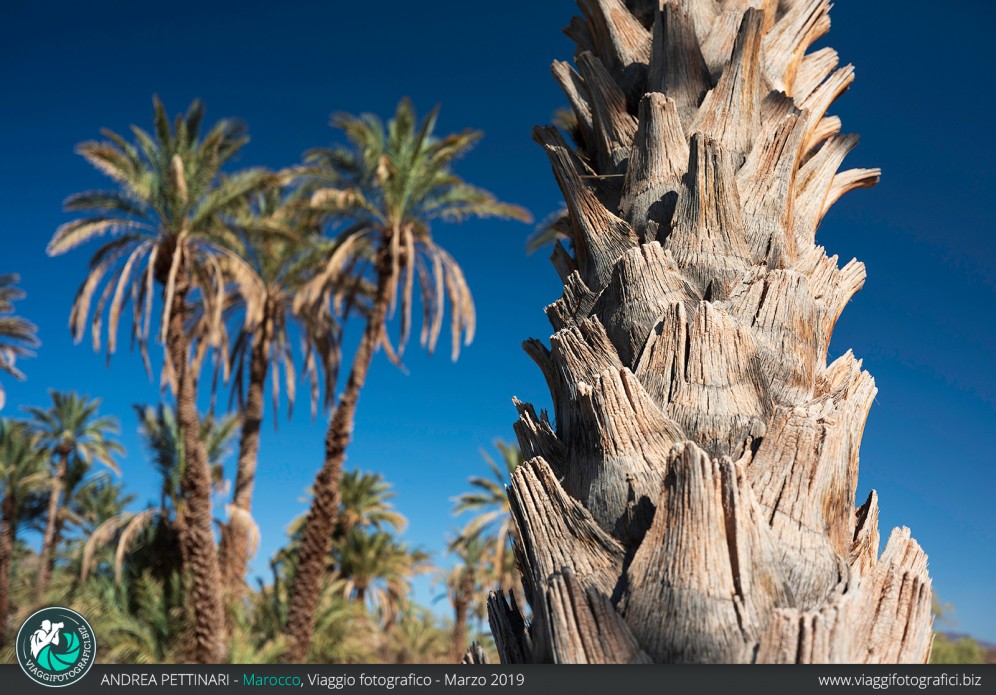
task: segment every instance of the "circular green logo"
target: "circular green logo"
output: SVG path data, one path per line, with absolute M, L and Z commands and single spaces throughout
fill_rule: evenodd
M 79 613 L 65 607 L 50 607 L 38 611 L 32 615 L 21 625 L 16 638 L 16 658 L 22 669 L 35 682 L 52 687 L 61 687 L 73 684 L 83 678 L 93 664 L 96 654 L 96 643 L 92 627 Z

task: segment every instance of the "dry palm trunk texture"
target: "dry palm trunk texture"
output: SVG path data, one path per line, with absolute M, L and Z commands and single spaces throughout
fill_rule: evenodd
M 536 129 L 567 203 L 573 229 L 572 256 L 559 244 L 552 259 L 564 283 L 564 296 L 546 309 L 555 332 L 548 348 L 536 340 L 525 344 L 549 383 L 557 424 L 520 402 L 516 431 L 527 462 L 515 472 L 509 491 L 525 589 L 535 619 L 527 626 L 515 601 L 493 593 L 489 607 L 495 640 L 505 662 L 924 662 L 930 653 L 930 586 L 925 555 L 906 528 L 894 530 L 880 556 L 877 495 L 855 507 L 860 437 L 876 390 L 872 378 L 850 352 L 827 365 L 826 356 L 832 330 L 843 307 L 864 282 L 865 268 L 855 260 L 842 266 L 814 243 L 815 231 L 830 205 L 850 190 L 875 184 L 878 170 L 837 170 L 857 139 L 839 134 L 841 121 L 825 113 L 854 77 L 831 48 L 806 52 L 829 28 L 829 0 L 668 0 L 579 0 L 582 13 L 565 31 L 577 42 L 576 69 L 560 62 L 553 69 L 577 116 L 576 149 L 553 128 Z

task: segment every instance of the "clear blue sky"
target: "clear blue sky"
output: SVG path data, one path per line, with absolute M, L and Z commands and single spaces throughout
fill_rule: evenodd
M 440 0 L 367 2 L 22 2 L 7 3 L 0 29 L 0 152 L 0 272 L 18 272 L 29 295 L 18 311 L 38 323 L 44 344 L 36 358 L 22 363 L 30 378 L 24 385 L 6 380 L 9 416 L 22 404 L 45 404 L 49 387 L 100 396 L 124 425 L 125 479 L 142 501 L 153 498 L 156 482 L 143 456 L 130 403 L 157 401 L 158 387 L 146 379 L 137 356 L 124 351 L 109 366 L 86 345 L 73 346 L 66 326 L 70 304 L 88 259 L 87 250 L 48 260 L 43 246 L 66 216 L 60 206 L 66 195 L 107 183 L 72 152 L 75 143 L 95 137 L 102 126 L 126 133 L 129 124 L 149 125 L 153 92 L 175 113 L 197 96 L 207 103 L 209 121 L 234 115 L 247 121 L 252 138 L 238 164 L 278 167 L 296 162 L 305 149 L 332 142 L 331 111 L 390 113 L 400 96 L 410 95 L 421 112 L 441 102 L 440 133 L 471 127 L 485 130 L 485 140 L 456 170 L 465 178 L 543 216 L 558 207 L 559 195 L 542 152 L 530 140 L 531 125 L 547 122 L 563 100 L 548 70 L 552 60 L 569 58 L 573 47 L 560 31 L 576 9 L 569 0 L 512 0 L 487 4 Z M 874 486 L 880 494 L 883 539 L 894 525 L 908 524 L 929 555 L 936 590 L 958 609 L 959 629 L 996 642 L 996 530 L 993 518 L 996 458 L 996 314 L 992 200 L 995 145 L 989 84 L 996 66 L 991 47 L 996 5 L 973 1 L 950 13 L 927 1 L 838 2 L 829 43 L 857 67 L 857 83 L 834 108 L 847 130 L 864 136 L 850 164 L 884 168 L 881 187 L 847 196 L 826 219 L 818 239 L 845 260 L 855 256 L 867 264 L 870 280 L 842 315 L 831 353 L 853 348 L 877 380 L 880 391 L 863 442 L 859 498 Z M 408 541 L 438 551 L 453 525 L 450 500 L 483 465 L 477 450 L 498 437 L 512 439 L 512 395 L 546 406 L 543 378 L 518 347 L 523 339 L 551 333 L 541 308 L 559 296 L 558 281 L 544 254 L 526 258 L 522 249 L 530 227 L 514 223 L 477 222 L 436 232 L 466 271 L 480 314 L 477 339 L 454 366 L 444 353 L 430 359 L 413 349 L 405 376 L 379 356 L 363 395 L 348 465 L 380 471 L 396 486 L 398 507 L 411 520 Z M 323 422 L 311 423 L 303 406 L 292 423 L 265 427 L 256 508 L 266 557 L 282 542 L 285 525 L 305 508 L 300 499 L 320 462 Z

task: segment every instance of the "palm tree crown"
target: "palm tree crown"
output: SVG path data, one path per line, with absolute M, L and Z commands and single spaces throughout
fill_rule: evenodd
M 108 310 L 107 339 L 108 355 L 115 351 L 117 329 L 123 307 L 132 300 L 133 338 L 139 343 L 148 368 L 146 348 L 151 319 L 154 281 L 163 286 L 164 305 L 161 320 L 163 338 L 173 309 L 171 300 L 177 289 L 196 289 L 210 308 L 206 314 L 212 326 L 211 338 L 217 338 L 223 305 L 221 297 L 225 284 L 219 255 L 238 265 L 237 241 L 224 221 L 244 207 L 246 196 L 272 179 L 272 174 L 262 169 L 247 169 L 226 177 L 221 170 L 248 140 L 242 124 L 224 119 L 201 137 L 204 108 L 198 100 L 171 125 L 162 102 L 154 98 L 154 134 L 132 125 L 134 144 L 109 129 L 101 131 L 108 140 L 83 142 L 76 151 L 118 185 L 116 189 L 89 191 L 71 196 L 65 203 L 66 210 L 84 215 L 61 226 L 48 245 L 48 255 L 60 255 L 102 235 L 112 234 L 115 238 L 103 244 L 91 258 L 90 270 L 77 295 L 69 323 L 76 341 L 83 337 L 96 291 L 103 284 L 91 325 L 94 348 L 99 350 L 104 309 Z
M 85 464 L 101 463 L 116 472 L 120 472 L 115 457 L 124 453 L 123 447 L 111 438 L 120 433 L 118 420 L 111 416 L 98 416 L 101 399 L 92 399 L 72 393 L 63 393 L 52 390 L 50 394 L 52 405 L 48 410 L 32 406 L 24 409 L 34 418 L 30 425 L 40 436 L 42 445 L 56 455 L 80 459 Z
M 490 472 L 490 476 L 473 476 L 468 480 L 473 490 L 462 493 L 455 498 L 454 515 L 469 513 L 474 514 L 461 531 L 454 547 L 459 547 L 466 541 L 485 538 L 487 547 L 485 557 L 491 564 L 494 574 L 491 579 L 505 588 L 520 589 L 519 575 L 509 551 L 513 538 L 511 511 L 506 489 L 515 471 L 522 463 L 522 454 L 518 447 L 499 440 L 495 444 L 501 455 L 501 466 L 486 452 L 481 452 Z
M 303 370 L 309 379 L 312 413 L 317 414 L 320 389 L 324 389 L 326 407 L 332 399 L 340 356 L 339 347 L 340 330 L 339 319 L 331 309 L 333 302 L 342 303 L 348 299 L 351 308 L 361 294 L 363 283 L 345 275 L 343 281 L 328 288 L 328 301 L 315 303 L 306 311 L 293 312 L 295 295 L 315 274 L 334 250 L 335 242 L 321 236 L 321 215 L 311 208 L 300 190 L 273 185 L 251 195 L 246 207 L 233 221 L 232 227 L 239 247 L 240 267 L 232 274 L 234 285 L 230 294 L 229 313 L 241 316 L 241 326 L 229 356 L 234 370 L 234 397 L 244 406 L 247 374 L 251 375 L 254 349 L 265 354 L 266 370 L 271 376 L 271 396 L 276 414 L 283 381 L 290 412 L 296 396 L 296 375 L 291 327 L 296 323 L 303 350 Z M 277 377 L 283 370 L 283 379 Z
M 452 354 L 455 359 L 462 339 L 469 344 L 475 330 L 475 315 L 471 295 L 463 274 L 453 257 L 434 241 L 431 231 L 432 221 L 459 222 L 472 218 L 494 217 L 530 221 L 532 216 L 523 208 L 498 201 L 492 193 L 468 184 L 450 171 L 451 164 L 470 150 L 483 133 L 469 130 L 441 138 L 433 137 L 438 107 L 419 123 L 410 100 L 402 99 L 387 126 L 375 115 L 335 114 L 331 124 L 344 132 L 349 145 L 332 149 L 316 149 L 309 153 L 313 206 L 345 224 L 340 246 L 298 300 L 298 307 L 321 298 L 319 293 L 360 255 L 368 255 L 371 247 L 385 247 L 391 263 L 389 292 L 392 308 L 401 293 L 401 350 L 409 337 L 416 279 L 422 294 L 423 314 L 421 343 L 432 352 L 442 329 L 445 300 L 451 303 Z

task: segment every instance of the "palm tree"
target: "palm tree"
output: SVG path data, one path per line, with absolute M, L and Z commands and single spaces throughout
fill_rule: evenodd
M 225 177 L 220 171 L 247 141 L 243 128 L 233 121 L 221 121 L 201 137 L 204 108 L 197 101 L 171 125 L 163 105 L 154 98 L 154 135 L 133 125 L 134 143 L 109 130 L 102 131 L 107 141 L 83 143 L 76 149 L 86 160 L 117 183 L 117 189 L 76 194 L 66 201 L 66 210 L 84 215 L 60 227 L 47 247 L 50 255 L 60 255 L 98 236 L 112 234 L 115 238 L 99 247 L 74 303 L 70 324 L 77 342 L 86 330 L 91 304 L 99 285 L 104 286 L 94 313 L 92 332 L 95 349 L 99 349 L 103 314 L 107 307 L 107 355 L 115 351 L 118 323 L 126 302 L 132 301 L 132 333 L 149 368 L 147 346 L 153 302 L 153 283 L 161 285 L 163 302 L 158 336 L 167 349 L 163 375 L 176 397 L 177 419 L 188 456 L 182 488 L 190 515 L 181 540 L 193 579 L 193 603 L 197 620 L 195 628 L 196 660 L 210 663 L 221 659 L 224 649 L 220 572 L 214 538 L 210 471 L 198 434 L 200 429 L 197 407 L 197 374 L 190 367 L 190 297 L 199 297 L 208 325 L 201 339 L 216 346 L 220 337 L 226 276 L 219 258 L 225 258 L 228 269 L 238 268 L 237 243 L 225 220 L 244 208 L 246 196 L 272 180 L 271 173 L 253 168 Z
M 335 116 L 332 123 L 343 130 L 349 143 L 348 147 L 312 152 L 308 159 L 314 171 L 312 205 L 345 222 L 340 242 L 324 268 L 298 296 L 295 306 L 299 311 L 326 299 L 327 287 L 373 249 L 369 271 L 372 276 L 372 304 L 346 383 L 326 429 L 324 461 L 315 479 L 313 500 L 304 531 L 290 602 L 288 634 L 291 643 L 290 660 L 304 660 L 313 631 L 315 606 L 334 527 L 342 465 L 351 436 L 358 398 L 374 354 L 380 344 L 391 350 L 386 328 L 390 308 L 400 303 L 401 322 L 398 353 L 404 349 L 411 328 L 416 278 L 422 291 L 423 315 L 421 341 L 431 352 L 441 331 L 445 300 L 450 300 L 454 360 L 462 339 L 471 340 L 475 321 L 471 295 L 456 260 L 433 240 L 430 224 L 435 220 L 457 222 L 476 217 L 496 217 L 529 220 L 526 210 L 499 202 L 490 193 L 469 185 L 451 172 L 451 163 L 471 148 L 481 133 L 468 131 L 438 139 L 433 137 L 437 110 L 419 124 L 410 102 L 404 99 L 386 128 L 376 116 Z
M 347 598 L 343 579 L 330 577 L 323 584 L 316 617 L 316 632 L 308 659 L 314 663 L 371 663 L 373 656 L 372 649 L 377 637 L 365 606 Z M 288 609 L 288 576 L 293 570 L 294 551 L 283 547 L 270 561 L 273 580 L 268 586 L 260 580 L 259 591 L 253 595 L 251 615 L 255 632 L 267 635 L 280 634 L 280 644 L 286 648 L 286 640 L 282 639 L 286 628 Z
M 84 579 L 95 569 L 94 557 L 98 549 L 115 540 L 114 575 L 116 581 L 123 582 L 125 562 L 129 554 L 140 539 L 145 539 L 150 545 L 148 559 L 160 568 L 158 578 L 165 582 L 181 563 L 174 562 L 173 541 L 183 536 L 186 525 L 190 523 L 189 505 L 182 493 L 182 485 L 188 460 L 186 452 L 186 439 L 181 435 L 177 416 L 169 406 L 161 404 L 156 407 L 135 405 L 139 421 L 139 430 L 153 465 L 161 479 L 159 504 L 137 512 L 124 511 L 104 520 L 90 535 L 84 547 L 81 570 Z M 224 481 L 222 467 L 238 428 L 238 419 L 233 415 L 219 420 L 209 417 L 201 419 L 199 438 L 207 456 L 213 488 L 220 493 Z M 133 575 L 147 568 L 139 561 Z M 181 558 L 186 549 L 181 544 L 178 550 Z
M 317 412 L 320 388 L 324 386 L 326 402 L 333 392 L 339 357 L 340 327 L 327 302 L 314 304 L 310 311 L 292 312 L 292 303 L 297 292 L 311 278 L 333 243 L 320 237 L 319 216 L 299 199 L 297 193 L 276 186 L 253 196 L 249 210 L 235 220 L 235 229 L 241 241 L 243 263 L 232 292 L 232 311 L 241 313 L 243 320 L 230 359 L 235 368 L 234 383 L 241 414 L 241 429 L 234 493 L 227 524 L 222 527 L 221 564 L 228 592 L 235 597 L 241 593 L 248 560 L 248 529 L 252 527 L 251 510 L 267 379 L 283 371 L 289 411 L 293 406 L 296 391 L 295 364 L 291 330 L 295 324 L 304 344 L 302 360 L 310 380 L 312 413 Z M 273 378 L 271 391 L 274 415 L 278 412 L 281 379 Z M 349 290 L 343 284 L 328 287 L 336 297 Z
M 407 519 L 396 510 L 390 500 L 397 496 L 391 489 L 391 484 L 385 481 L 380 474 L 356 470 L 344 472 L 340 482 L 340 507 L 336 520 L 335 539 L 343 539 L 355 529 L 402 533 L 407 525 Z
M 31 348 L 38 346 L 39 342 L 36 336 L 37 329 L 31 322 L 13 314 L 15 301 L 24 297 L 24 292 L 15 286 L 19 281 L 19 276 L 15 274 L 0 275 L 0 371 L 8 374 L 19 380 L 23 380 L 25 376 L 16 366 L 16 357 L 32 355 Z M 0 384 L 0 410 L 5 402 L 5 392 Z
M 485 577 L 496 572 L 496 568 L 488 566 L 496 557 L 493 551 L 497 543 L 497 539 L 479 534 L 461 535 L 449 544 L 449 551 L 457 555 L 459 561 L 446 576 L 446 584 L 451 603 L 454 609 L 454 620 L 450 656 L 454 663 L 460 663 L 468 648 L 467 628 L 471 617 L 483 618 L 486 605 L 483 595 L 487 592 L 484 587 Z
M 522 463 L 522 454 L 518 447 L 499 440 L 494 443 L 501 456 L 502 466 L 498 465 L 488 453 L 482 450 L 481 453 L 491 473 L 490 477 L 474 476 L 469 479 L 472 491 L 462 493 L 455 498 L 454 516 L 469 513 L 474 514 L 461 531 L 457 540 L 458 545 L 462 539 L 487 538 L 490 543 L 486 556 L 494 573 L 486 580 L 506 590 L 512 590 L 521 595 L 521 586 L 518 572 L 515 568 L 513 555 L 509 551 L 514 542 L 510 509 L 506 488 L 515 471 Z
M 106 475 L 96 475 L 90 477 L 77 488 L 67 488 L 65 497 L 69 500 L 67 520 L 83 538 L 89 538 L 101 524 L 124 511 L 135 499 L 134 495 L 125 493 L 123 484 L 109 479 Z
M 44 594 L 55 563 L 55 553 L 60 541 L 59 518 L 71 460 L 76 460 L 87 468 L 95 462 L 105 465 L 116 473 L 120 472 L 114 456 L 124 454 L 124 448 L 111 438 L 119 434 L 118 421 L 113 417 L 97 415 L 102 401 L 71 393 L 62 393 L 53 390 L 49 392 L 53 405 L 48 409 L 30 407 L 24 409 L 34 418 L 30 425 L 39 435 L 41 443 L 51 454 L 54 463 L 52 467 L 48 508 L 42 542 L 41 561 L 37 581 L 38 595 Z
M 39 436 L 31 432 L 25 423 L 6 419 L 0 419 L 0 649 L 5 645 L 10 607 L 11 570 L 18 527 L 26 521 L 33 498 L 39 497 L 46 483 L 46 453 L 39 440 Z
M 414 576 L 431 570 L 427 554 L 419 550 L 411 550 L 405 544 L 398 542 L 392 534 L 379 530 L 367 531 L 355 527 L 333 545 L 333 556 L 338 564 L 337 573 L 345 582 L 343 588 L 346 596 L 363 605 L 368 605 L 373 613 L 378 615 L 383 625 L 388 628 L 396 622 L 399 614 L 408 604 L 408 596 L 411 591 L 410 579 Z
M 876 183 L 878 169 L 837 170 L 857 138 L 839 135 L 840 120 L 825 113 L 854 77 L 830 47 L 805 53 L 829 28 L 829 0 L 763 2 L 695 0 L 586 0 L 567 33 L 578 43 L 576 72 L 564 62 L 553 67 L 579 123 L 573 148 L 554 127 L 536 130 L 568 205 L 574 254 L 558 244 L 552 259 L 565 285 L 564 296 L 546 310 L 555 331 L 548 348 L 536 340 L 525 345 L 549 381 L 556 421 L 519 402 L 516 432 L 526 461 L 513 474 L 509 498 L 536 630 L 529 632 L 516 608 L 495 595 L 490 603 L 492 628 L 502 660 L 572 662 L 924 662 L 930 650 L 930 583 L 924 554 L 907 529 L 896 529 L 879 557 L 878 502 L 874 491 L 860 508 L 855 501 L 861 432 L 877 389 L 850 351 L 827 365 L 827 350 L 835 321 L 866 275 L 856 260 L 842 267 L 814 242 L 818 225 L 830 206 L 848 191 Z

